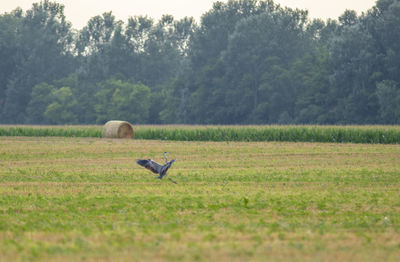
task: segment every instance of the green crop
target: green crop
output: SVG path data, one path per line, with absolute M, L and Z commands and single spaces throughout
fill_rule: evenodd
M 344 143 L 396 144 L 400 143 L 400 127 L 396 126 L 173 126 L 134 126 L 135 139 L 156 140 L 189 141 L 254 141 L 311 142 Z M 71 137 L 101 137 L 101 126 L 0 126 L 0 136 L 48 136 Z
M 54 137 L 52 136 L 61 137 L 101 137 L 101 127 L 97 126 L 27 126 L 20 125 L 16 126 L 0 126 L 0 136 L 18 136 L 41 137 Z

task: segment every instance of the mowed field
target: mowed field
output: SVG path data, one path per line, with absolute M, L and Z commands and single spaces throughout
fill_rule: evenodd
M 93 138 L 0 137 L 0 261 L 21 261 L 43 260 L 66 261 L 280 261 L 397 261 L 400 256 L 400 145 L 258 142 L 178 142 L 147 140 L 116 140 Z M 161 163 L 164 150 L 177 160 L 168 175 L 179 183 L 174 184 L 167 180 L 157 180 L 155 175 L 135 163 L 136 158 L 151 158 Z

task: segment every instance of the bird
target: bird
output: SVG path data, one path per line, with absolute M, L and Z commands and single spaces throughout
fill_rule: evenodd
M 139 159 L 135 162 L 138 164 L 153 172 L 154 173 L 160 175 L 156 178 L 161 179 L 166 175 L 168 170 L 171 166 L 176 160 L 176 159 L 169 161 L 168 160 L 167 156 L 168 152 L 163 152 L 163 156 L 165 160 L 165 164 L 163 165 L 160 164 L 151 159 Z M 178 183 L 172 180 L 173 179 L 167 178 L 171 181 L 176 184 Z

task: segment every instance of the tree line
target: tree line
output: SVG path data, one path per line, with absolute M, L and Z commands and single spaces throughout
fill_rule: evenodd
M 199 23 L 188 17 L 178 20 L 170 15 L 165 15 L 157 21 L 147 16 L 130 17 L 127 22 L 120 21 L 110 12 L 91 18 L 82 30 L 75 30 L 64 16 L 64 5 L 46 0 L 34 4 L 27 12 L 18 8 L 11 12 L 0 15 L 0 122 L 11 124 L 102 124 L 111 119 L 119 119 L 141 124 L 177 123 L 182 124 L 400 124 L 400 0 L 378 0 L 370 10 L 359 15 L 355 11 L 347 10 L 336 20 L 309 19 L 308 11 L 283 7 L 270 0 L 230 0 L 225 3 L 216 1 L 210 10 L 203 15 Z

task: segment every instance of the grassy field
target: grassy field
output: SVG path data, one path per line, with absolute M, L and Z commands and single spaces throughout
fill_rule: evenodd
M 181 142 L 146 140 L 113 140 L 92 138 L 4 137 L 0 138 L 0 261 L 30 261 L 34 260 L 81 261 L 298 261 L 395 261 L 400 257 L 400 145 L 258 142 Z M 170 157 L 178 158 L 168 175 L 179 183 L 175 185 L 167 180 L 157 180 L 153 174 L 135 164 L 135 159 L 148 157 L 161 161 L 164 150 L 171 152 Z

